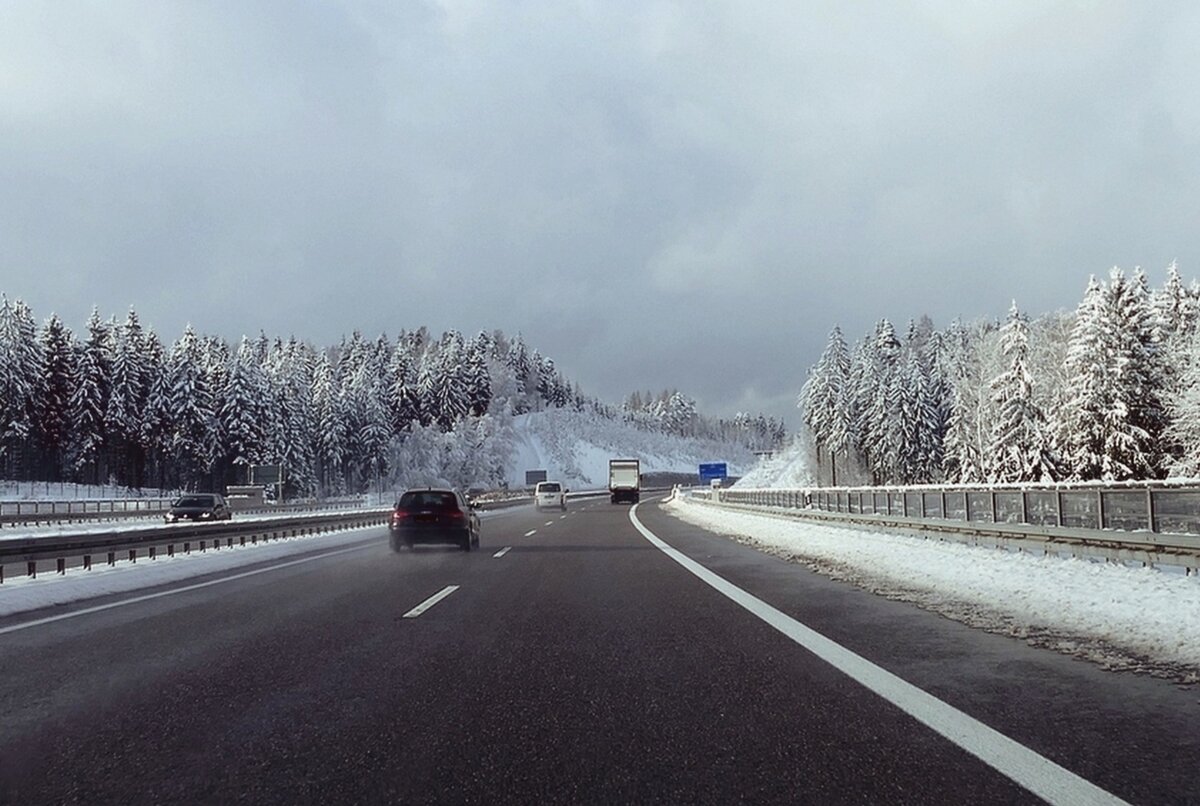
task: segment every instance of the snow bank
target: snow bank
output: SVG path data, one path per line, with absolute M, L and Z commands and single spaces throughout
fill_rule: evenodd
M 1095 660 L 1110 668 L 1137 669 L 1195 682 L 1200 679 L 1200 578 L 1147 569 L 1049 556 L 1042 557 L 907 536 L 866 531 L 727 510 L 677 496 L 666 508 L 680 519 L 749 544 L 884 595 L 908 601 L 972 625 L 1025 638 L 1035 644 Z

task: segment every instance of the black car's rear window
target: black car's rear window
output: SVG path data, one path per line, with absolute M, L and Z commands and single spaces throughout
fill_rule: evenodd
M 432 491 L 411 491 L 403 494 L 398 504 L 399 508 L 443 508 L 448 509 L 458 507 L 456 496 L 452 492 Z
M 191 496 L 178 499 L 173 505 L 175 507 L 209 507 L 214 505 L 214 498 L 203 496 Z

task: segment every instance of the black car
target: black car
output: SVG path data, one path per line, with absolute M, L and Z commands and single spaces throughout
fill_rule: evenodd
M 479 546 L 480 534 L 480 522 L 474 506 L 455 490 L 430 488 L 418 490 L 408 490 L 400 496 L 389 522 L 391 548 L 396 552 L 403 548 L 411 548 L 416 543 L 452 543 L 467 551 Z
M 230 519 L 232 515 L 231 511 L 223 497 L 218 494 L 185 494 L 173 503 L 165 518 L 168 523 L 184 520 L 201 521 Z

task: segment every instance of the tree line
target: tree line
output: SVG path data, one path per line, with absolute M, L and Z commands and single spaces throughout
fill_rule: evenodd
M 607 419 L 634 417 L 585 395 L 556 368 L 553 360 L 526 345 L 522 337 L 482 331 L 470 339 L 452 330 L 435 339 L 425 328 L 369 339 L 357 331 L 334 347 L 318 348 L 294 338 L 243 337 L 236 346 L 218 337 L 199 334 L 189 325 L 178 339 L 167 344 L 131 310 L 123 320 L 102 318 L 96 309 L 78 337 L 54 313 L 39 326 L 29 306 L 0 294 L 0 479 L 113 483 L 133 488 L 215 490 L 247 481 L 249 466 L 280 464 L 286 469 L 288 496 L 330 495 L 441 478 L 462 485 L 496 486 L 503 481 L 512 441 L 507 424 L 513 416 L 550 407 L 568 407 Z M 660 412 L 658 418 L 639 415 L 640 426 L 668 431 L 680 423 Z M 705 433 L 722 427 L 693 412 L 688 428 Z
M 1173 263 L 1162 286 L 1151 290 L 1141 269 L 1129 275 L 1115 267 L 1104 280 L 1092 277 L 1076 310 L 1030 318 L 1013 303 L 1004 321 L 955 322 L 939 331 L 926 316 L 910 322 L 903 339 L 885 318 L 851 350 L 836 325 L 820 359 L 811 369 L 797 401 L 814 444 L 821 479 L 833 484 L 1002 483 L 1098 480 L 1114 481 L 1198 475 L 1200 467 L 1200 284 L 1185 285 Z

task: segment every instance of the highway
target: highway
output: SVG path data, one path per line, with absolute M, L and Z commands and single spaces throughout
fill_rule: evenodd
M 1200 802 L 1200 695 L 1194 687 L 1098 667 L 873 595 L 677 521 L 646 500 L 635 511 L 600 500 L 574 502 L 566 514 L 521 507 L 487 516 L 479 552 L 430 547 L 393 555 L 384 530 L 365 530 L 360 544 L 237 572 L 157 589 L 157 598 L 125 594 L 0 620 L 0 803 L 768 803 L 1037 803 L 1032 787 L 1054 802 L 1102 803 L 1107 794 L 1136 804 Z M 798 624 L 840 645 L 854 669 L 883 669 L 902 680 L 885 697 L 797 641 Z M 927 710 L 956 714 L 952 739 L 926 726 Z

